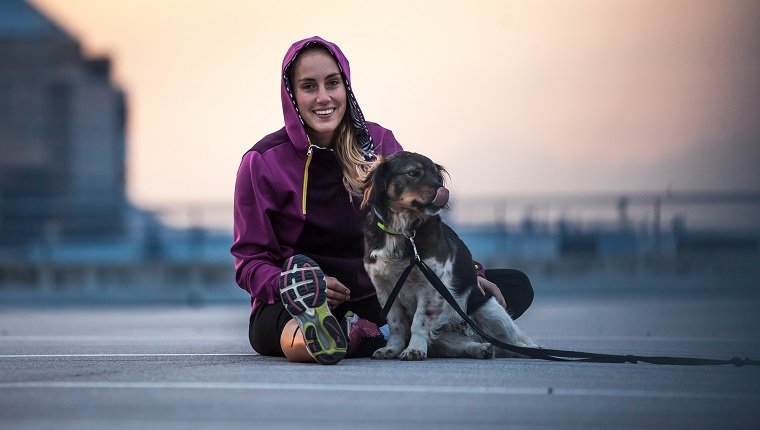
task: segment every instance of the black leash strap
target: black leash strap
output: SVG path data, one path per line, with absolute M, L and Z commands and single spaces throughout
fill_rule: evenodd
M 429 282 L 466 322 L 484 339 L 496 346 L 504 349 L 530 358 L 557 361 L 591 362 L 596 363 L 645 363 L 665 365 L 682 365 L 687 366 L 720 365 L 731 364 L 738 367 L 743 366 L 760 366 L 760 361 L 737 357 L 727 360 L 697 358 L 625 355 L 607 354 L 551 349 L 524 347 L 509 344 L 493 337 L 481 329 L 473 319 L 462 310 L 451 293 L 437 276 L 417 255 L 401 275 L 382 310 L 382 315 L 385 319 L 389 311 L 410 273 L 413 268 L 417 266 Z

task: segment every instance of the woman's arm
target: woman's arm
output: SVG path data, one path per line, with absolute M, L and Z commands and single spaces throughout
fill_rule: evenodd
M 234 197 L 234 211 L 233 244 L 230 250 L 235 259 L 236 283 L 253 297 L 270 304 L 279 299 L 279 276 L 281 270 L 278 263 L 283 260 L 280 246 L 269 216 L 274 209 L 270 189 L 262 177 L 267 167 L 257 152 L 251 151 L 244 156 L 237 173 Z

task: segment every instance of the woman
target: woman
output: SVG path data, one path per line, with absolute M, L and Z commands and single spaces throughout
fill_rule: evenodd
M 345 356 L 368 356 L 385 342 L 379 327 L 384 325 L 374 289 L 363 267 L 362 228 L 365 212 L 360 209 L 360 180 L 371 162 L 379 156 L 387 156 L 402 149 L 390 130 L 365 120 L 351 88 L 349 63 L 337 45 L 317 37 L 295 42 L 287 52 L 282 65 L 281 93 L 285 127 L 263 138 L 244 155 L 237 174 L 234 202 L 234 242 L 230 251 L 235 258 L 236 282 L 252 296 L 252 309 L 248 337 L 254 350 L 263 355 L 285 356 L 292 361 L 315 361 L 325 364 L 336 363 Z M 516 318 L 531 304 L 533 293 L 527 277 L 518 271 L 488 271 L 480 269 L 479 284 L 504 304 L 504 295 L 508 298 L 510 313 Z M 316 293 L 305 302 L 301 296 Z M 494 280 L 498 286 L 483 278 Z

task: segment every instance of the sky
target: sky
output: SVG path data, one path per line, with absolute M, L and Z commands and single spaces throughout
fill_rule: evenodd
M 81 42 L 86 54 L 112 58 L 115 84 L 126 91 L 129 105 L 128 142 L 128 195 L 135 204 L 231 202 L 236 171 L 243 153 L 261 138 L 283 126 L 279 86 L 282 57 L 294 41 L 317 34 L 338 44 L 351 62 L 353 88 L 367 119 L 389 128 L 406 149 L 425 154 L 448 169 L 454 196 L 683 190 L 760 190 L 760 55 L 760 3 L 755 0 L 621 0 L 446 1 L 408 0 L 361 1 L 139 0 L 31 0 Z

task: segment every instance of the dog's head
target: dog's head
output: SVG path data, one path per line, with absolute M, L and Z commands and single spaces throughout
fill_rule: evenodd
M 443 209 L 447 208 L 449 192 L 445 185 L 444 177 L 445 169 L 428 158 L 420 154 L 404 151 L 400 151 L 384 159 L 380 158 L 376 164 L 369 171 L 364 181 L 364 196 L 361 207 L 369 207 L 379 212 L 384 216 L 389 216 L 393 214 L 403 214 L 407 218 L 423 219 L 427 217 L 436 215 Z

